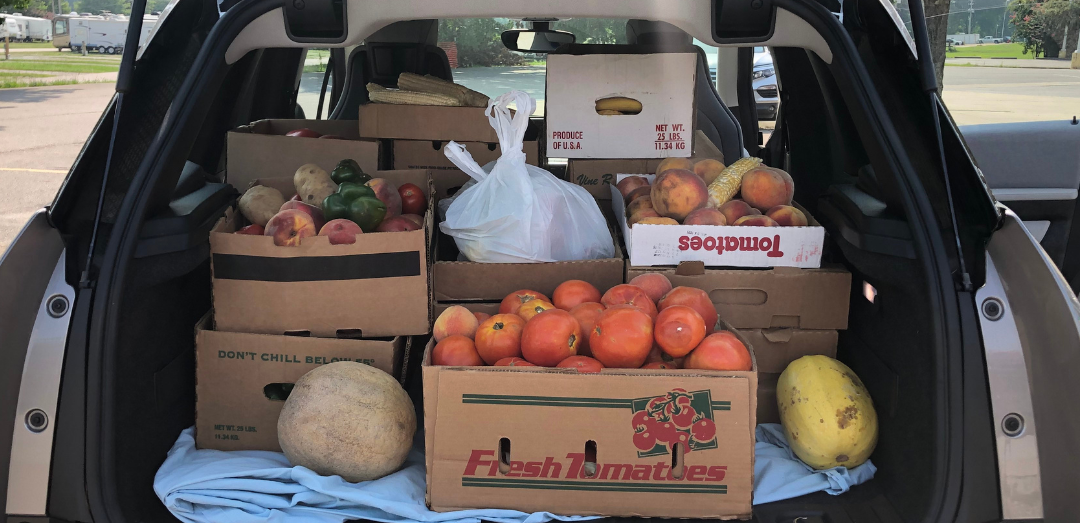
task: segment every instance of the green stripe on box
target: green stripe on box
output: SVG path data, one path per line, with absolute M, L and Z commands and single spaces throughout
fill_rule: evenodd
M 612 492 L 654 492 L 677 493 L 716 494 L 727 494 L 727 485 L 711 485 L 707 484 L 697 485 L 682 483 L 663 484 L 651 483 L 641 484 L 614 482 L 599 482 L 586 480 L 576 481 L 542 480 L 502 478 L 488 478 L 462 477 L 462 487 L 506 488 L 521 489 L 552 490 L 599 491 Z
M 714 401 L 710 404 L 713 410 L 730 410 L 731 406 L 731 401 Z
M 632 408 L 632 400 L 608 398 L 588 398 L 540 396 L 495 395 L 481 394 L 462 394 L 462 402 L 468 404 L 515 405 L 572 407 L 599 408 Z

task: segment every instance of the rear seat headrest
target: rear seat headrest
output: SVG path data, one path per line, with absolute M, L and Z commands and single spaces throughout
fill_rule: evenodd
M 633 19 L 627 21 L 626 32 L 627 43 L 633 45 L 639 45 L 684 46 L 692 44 L 692 37 L 674 25 L 664 22 Z

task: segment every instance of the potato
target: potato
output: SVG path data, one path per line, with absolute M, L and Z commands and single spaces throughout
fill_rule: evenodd
M 248 189 L 241 197 L 238 203 L 240 211 L 247 220 L 253 224 L 264 226 L 279 210 L 285 201 L 281 192 L 273 188 L 257 185 Z
M 328 196 L 336 192 L 337 186 L 326 171 L 314 164 L 305 164 L 295 171 L 293 182 L 298 194 L 303 202 L 321 208 L 323 200 Z

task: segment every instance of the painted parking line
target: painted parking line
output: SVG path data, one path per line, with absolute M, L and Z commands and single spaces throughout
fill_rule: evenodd
M 69 172 L 66 170 L 53 170 L 43 169 L 21 168 L 10 168 L 0 167 L 0 171 L 11 171 L 26 172 L 37 173 L 60 174 L 66 174 Z

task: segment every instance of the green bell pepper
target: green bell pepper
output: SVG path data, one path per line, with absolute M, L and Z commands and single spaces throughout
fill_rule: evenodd
M 386 214 L 386 205 L 375 197 L 360 197 L 350 202 L 348 210 L 349 219 L 358 224 L 365 233 L 373 232 L 379 226 Z
M 323 202 L 323 214 L 327 221 L 340 218 L 348 219 L 359 225 L 364 232 L 369 233 L 374 231 L 385 217 L 386 211 L 385 204 L 376 197 L 373 189 L 367 186 L 352 182 L 342 182 L 338 187 L 337 192 L 326 197 Z
M 366 174 L 354 160 L 350 159 L 345 159 L 340 161 L 330 174 L 331 178 L 335 183 L 340 184 L 347 182 L 357 183 L 362 185 L 373 178 L 370 175 Z

